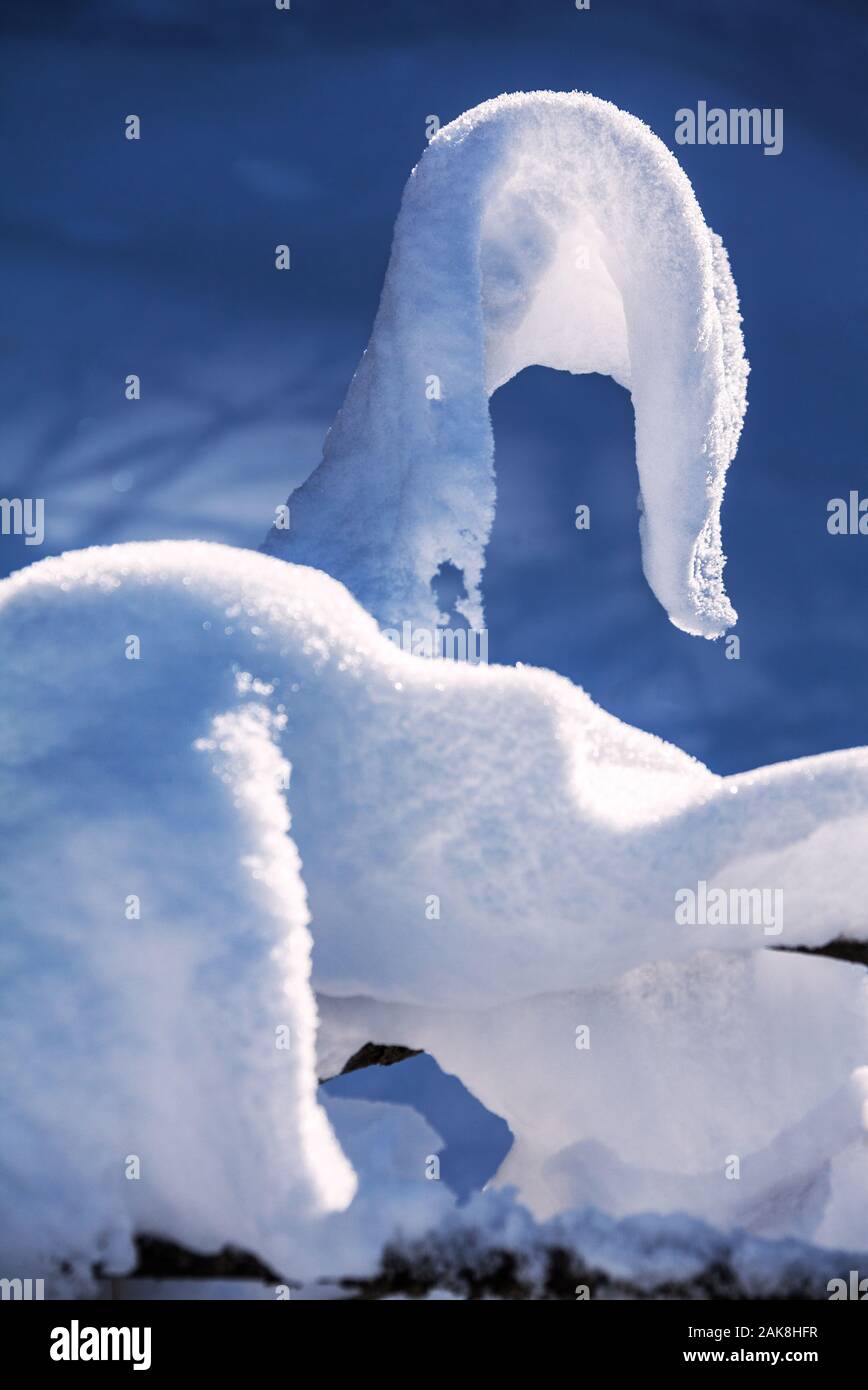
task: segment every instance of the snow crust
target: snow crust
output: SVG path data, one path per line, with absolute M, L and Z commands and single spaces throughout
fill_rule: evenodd
M 397 220 L 391 257 L 371 338 L 326 442 L 321 465 L 290 498 L 290 528 L 272 530 L 266 548 L 293 560 L 319 567 L 343 581 L 384 626 L 434 626 L 438 613 L 430 582 L 445 561 L 463 571 L 467 595 L 458 606 L 473 627 L 484 627 L 480 581 L 495 504 L 494 449 L 487 397 L 532 363 L 571 372 L 608 374 L 630 391 L 634 405 L 643 563 L 648 583 L 676 626 L 707 637 L 718 637 L 736 618 L 723 587 L 720 512 L 726 470 L 737 448 L 746 402 L 747 379 L 736 290 L 721 240 L 707 228 L 687 177 L 665 145 L 639 119 L 589 94 L 537 92 L 502 96 L 474 108 L 437 132 L 409 179 Z
M 233 1242 L 296 1277 L 361 1267 L 397 1223 L 420 1231 L 452 1200 L 423 1174 L 433 1137 L 424 1125 L 408 1142 L 419 1163 L 394 1206 L 365 1182 L 349 1211 L 364 1146 L 347 1137 L 350 1166 L 316 1097 L 316 1083 L 368 1039 L 425 1047 L 513 1128 L 517 1141 L 500 1174 L 539 1215 L 592 1202 L 612 1213 L 685 1210 L 719 1225 L 848 1245 L 866 1214 L 866 997 L 861 970 L 762 949 L 866 936 L 868 750 L 853 750 L 721 779 L 663 741 L 621 724 L 552 672 L 428 661 L 399 651 L 337 580 L 266 556 L 193 541 L 94 549 L 40 562 L 0 583 L 0 791 L 3 1051 L 0 1180 L 6 1264 L 65 1258 L 74 1267 L 130 1268 L 132 1231 L 147 1230 L 205 1250 Z M 756 925 L 679 926 L 674 894 L 698 882 L 781 890 L 785 911 L 778 936 Z M 324 1021 L 316 1066 L 314 985 Z M 723 1176 L 728 1156 L 741 1156 L 740 1181 Z M 127 1156 L 140 1156 L 141 1178 L 125 1178 Z M 575 1048 L 578 1026 L 590 1026 L 590 1049 Z M 131 894 L 141 899 L 140 920 L 124 915 Z M 290 1051 L 274 1044 L 280 1026 L 290 1027 Z M 131 634 L 140 640 L 139 660 L 125 656 Z

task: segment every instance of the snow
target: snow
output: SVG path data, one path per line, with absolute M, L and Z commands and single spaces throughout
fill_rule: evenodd
M 746 376 L 737 295 L 722 242 L 705 224 L 688 179 L 664 144 L 638 119 L 589 94 L 538 92 L 489 100 L 438 131 L 411 175 L 396 224 L 392 253 L 371 339 L 326 442 L 321 466 L 290 496 L 291 528 L 271 531 L 269 550 L 337 576 L 386 627 L 435 627 L 438 614 L 430 583 L 445 561 L 463 571 L 467 594 L 458 607 L 473 627 L 484 628 L 480 580 L 496 502 L 488 396 L 529 364 L 609 375 L 631 392 L 634 408 L 644 570 L 649 584 L 676 627 L 709 637 L 719 636 L 736 618 L 723 587 L 720 513 L 725 474 L 736 449 L 746 402 Z
M 409 1138 L 390 1133 L 388 1114 L 369 1143 L 354 1102 L 316 1102 L 316 1076 L 331 1075 L 364 1040 L 423 1045 L 511 1127 L 517 1141 L 500 1174 L 539 1215 L 593 1201 L 612 1213 L 687 1210 L 717 1224 L 840 1244 L 865 1206 L 866 999 L 861 973 L 850 966 L 761 949 L 866 936 L 864 842 L 868 805 L 868 751 L 854 750 L 720 779 L 676 749 L 605 714 L 583 692 L 552 672 L 434 662 L 399 651 L 336 579 L 262 555 L 194 541 L 87 550 L 36 564 L 0 583 L 1 700 L 0 827 L 5 843 L 2 1009 L 11 1043 L 4 1051 L 0 1206 L 8 1213 L 4 1259 L 129 1269 L 131 1232 L 144 1229 L 202 1250 L 236 1243 L 287 1276 L 309 1278 L 367 1269 L 397 1224 L 411 1235 L 435 1224 L 454 1199 L 423 1172 L 437 1136 L 405 1107 Z M 782 933 L 768 938 L 760 925 L 679 926 L 674 894 L 699 882 L 783 890 Z M 319 1064 L 314 1061 L 315 987 L 323 1016 Z M 738 1183 L 722 1176 L 729 1155 L 742 1160 Z M 127 1156 L 141 1158 L 141 1178 L 125 1178 Z M 577 1026 L 590 1026 L 590 1049 L 575 1048 Z M 131 894 L 141 899 L 140 919 L 124 915 Z M 275 1047 L 276 1030 L 287 1025 L 291 1049 Z M 440 918 L 425 915 L 431 894 L 440 898 Z M 139 638 L 140 659 L 126 659 L 130 636 Z
M 405 1059 L 398 1065 L 355 1066 L 350 1072 L 330 1078 L 324 1089 L 325 1096 L 409 1106 L 422 1115 L 440 1136 L 440 1143 L 432 1150 L 439 1162 L 439 1179 L 462 1202 L 485 1186 L 499 1167 L 512 1145 L 513 1137 L 505 1121 L 480 1104 L 455 1075 L 446 1075 L 430 1055 L 423 1052 Z M 418 1151 L 414 1163 L 414 1176 L 418 1177 Z M 329 1001 L 323 1001 L 327 1018 Z M 343 1143 L 343 1133 L 337 1124 L 338 1133 Z
M 415 1236 L 400 1234 L 389 1244 L 381 1272 L 394 1286 L 412 1282 L 413 1292 L 383 1293 L 383 1298 L 459 1299 L 469 1297 L 523 1297 L 616 1299 L 635 1298 L 829 1298 L 829 1279 L 844 1277 L 861 1262 L 852 1245 L 825 1251 L 796 1240 L 769 1240 L 742 1232 L 722 1233 L 691 1217 L 647 1214 L 617 1220 L 595 1211 L 567 1214 L 538 1223 L 508 1190 L 477 1197 L 466 1207 L 451 1213 L 436 1228 Z M 238 1299 L 272 1301 L 287 1291 L 249 1280 L 133 1280 L 114 1280 L 111 1296 L 123 1299 Z M 291 1301 L 348 1298 L 355 1289 L 322 1282 L 291 1288 Z
M 852 1240 L 868 1201 L 866 1117 L 868 1094 L 868 1001 L 863 973 L 844 963 L 766 952 L 703 953 L 684 963 L 644 966 L 599 989 L 553 993 L 481 1012 L 385 1005 L 369 999 L 320 999 L 322 1051 L 348 1052 L 358 1037 L 378 1036 L 430 1051 L 447 1071 L 457 1073 L 485 1107 L 507 1119 L 515 1142 L 497 1174 L 496 1186 L 512 1186 L 539 1220 L 592 1206 L 617 1218 L 647 1212 L 690 1215 L 726 1230 L 741 1228 L 771 1238 L 789 1235 L 840 1248 Z M 579 1027 L 589 1029 L 587 1048 L 576 1048 Z
M 99 1259 L 110 1269 L 130 1267 L 132 1230 L 165 1232 L 193 1248 L 216 1248 L 228 1242 L 285 1264 L 294 1230 L 310 1215 L 349 1203 L 356 1181 L 316 1101 L 314 1054 L 315 1010 L 309 987 L 308 911 L 280 784 L 286 770 L 274 743 L 275 719 L 257 702 L 240 703 L 242 683 L 228 666 L 206 705 L 170 675 L 156 633 L 182 620 L 170 647 L 179 674 L 208 638 L 184 629 L 185 576 L 177 572 L 176 587 L 158 592 L 144 555 L 124 576 L 120 551 L 109 571 L 79 556 L 77 584 L 64 561 L 6 582 L 4 614 L 2 829 L 6 847 L 2 1009 L 7 1031 L 4 1052 L 4 1256 L 12 1269 L 23 1252 L 41 1268 L 63 1257 L 78 1275 Z M 141 661 L 125 659 L 126 635 L 142 637 Z M 278 1047 L 278 1029 L 289 1039 L 289 1051 Z
M 689 1299 L 726 1298 L 828 1298 L 828 1280 L 860 1264 L 851 1242 L 835 1250 L 820 1250 L 797 1240 L 769 1240 L 739 1231 L 724 1234 L 686 1215 L 661 1216 L 650 1213 L 618 1220 L 597 1211 L 572 1212 L 538 1223 L 509 1191 L 481 1195 L 421 1239 L 400 1239 L 389 1246 L 389 1265 L 399 1279 L 405 1270 L 414 1275 L 418 1286 L 442 1287 L 466 1297 L 475 1285 L 490 1293 L 504 1278 L 513 1287 L 497 1296 L 544 1297 L 610 1299 L 657 1297 Z
M 468 590 L 458 612 L 483 626 L 480 581 L 495 499 L 489 396 L 528 365 L 607 374 L 632 394 L 644 573 L 675 626 L 715 638 L 736 618 L 724 591 L 719 506 L 744 417 L 746 376 L 737 296 L 722 243 L 708 228 L 680 165 L 642 122 L 593 96 L 543 92 L 488 101 L 438 132 L 408 183 L 374 332 L 315 474 L 290 498 L 291 528 L 266 542 L 281 559 L 189 541 L 85 551 L 33 566 L 0 584 L 0 827 L 5 843 L 1 1005 L 5 1022 L 0 1149 L 3 1270 L 48 1277 L 53 1290 L 89 1291 L 92 1270 L 130 1271 L 135 1233 L 160 1234 L 200 1252 L 236 1244 L 292 1280 L 371 1276 L 384 1251 L 409 1250 L 435 1271 L 430 1297 L 455 1297 L 454 1272 L 514 1250 L 538 1286 L 553 1247 L 646 1288 L 727 1266 L 750 1292 L 775 1292 L 846 1268 L 834 1252 L 868 1244 L 868 1017 L 864 974 L 851 965 L 767 949 L 866 938 L 868 750 L 854 749 L 721 779 L 681 751 L 606 714 L 580 689 L 549 671 L 429 662 L 398 650 L 377 627 L 437 626 L 432 580 L 445 561 L 461 569 Z M 510 1127 L 514 1142 L 486 1191 L 458 1213 L 449 1181 L 429 1180 L 445 1139 L 409 1105 L 335 1097 L 316 1085 L 370 1039 L 424 1049 Z M 233 438 L 275 447 L 280 368 L 264 388 L 251 367 L 249 399 L 209 463 L 231 471 Z M 209 389 L 175 416 L 159 379 L 153 388 L 175 457 L 179 422 L 202 452 L 218 402 Z M 121 497 L 133 487 L 151 429 L 143 420 L 112 484 Z M 186 481 L 181 504 L 217 521 L 221 498 Z M 685 898 L 704 904 L 695 923 L 678 915 Z M 91 447 L 69 455 L 86 473 Z M 755 894 L 761 913 L 738 920 Z
M 22 138 L 9 144 L 2 265 L 4 299 L 18 328 L 0 385 L 5 492 L 45 498 L 48 549 L 192 535 L 256 549 L 279 501 L 309 474 L 370 333 L 403 182 L 424 148 L 423 111 L 407 104 L 407 90 L 425 91 L 433 51 L 424 30 L 407 19 L 384 27 L 359 64 L 357 42 L 367 23 L 350 5 L 297 7 L 290 24 L 273 25 L 268 46 L 237 43 L 214 6 L 208 12 L 209 43 L 192 46 L 169 24 L 135 28 L 112 3 L 97 21 L 78 12 L 65 29 L 10 33 L 5 111 Z M 684 642 L 644 584 L 636 538 L 633 415 L 629 396 L 611 380 L 532 368 L 492 398 L 498 506 L 482 584 L 492 660 L 533 662 L 571 677 L 620 718 L 658 733 L 725 773 L 868 741 L 868 656 L 860 607 L 868 580 L 868 547 L 832 542 L 817 521 L 831 493 L 846 493 L 865 432 L 850 249 L 861 108 L 854 76 L 861 40 L 856 13 L 801 5 L 788 61 L 778 62 L 774 0 L 729 23 L 728 0 L 713 0 L 718 22 L 703 28 L 660 20 L 639 0 L 600 10 L 576 69 L 572 5 L 523 8 L 525 29 L 497 25 L 497 87 L 489 42 L 468 42 L 469 6 L 450 0 L 436 11 L 444 53 L 432 106 L 445 122 L 482 97 L 528 86 L 528 35 L 536 46 L 532 85 L 566 90 L 578 83 L 636 113 L 675 151 L 709 223 L 724 236 L 738 284 L 752 366 L 750 412 L 723 510 L 728 592 L 739 613 L 742 658 L 721 671 L 722 643 Z M 779 160 L 673 144 L 674 114 L 690 91 L 710 90 L 724 108 L 752 102 L 772 69 L 791 132 L 810 128 Z M 123 95 L 132 90 L 161 120 L 135 148 L 110 136 Z M 35 558 L 18 537 L 0 543 L 3 574 Z M 294 272 L 276 273 L 271 252 L 278 239 L 293 243 Z M 592 503 L 593 529 L 577 538 L 571 517 L 577 502 Z M 341 103 L 317 73 L 325 54 L 340 73 Z M 267 163 L 286 191 L 282 202 L 249 167 Z M 127 370 L 141 374 L 142 401 L 127 402 L 121 386 Z M 346 109 L 365 109 L 364 136 L 347 139 Z M 804 324 L 819 324 L 818 351 L 805 352 Z M 819 245 L 825 247 L 823 276 L 805 276 Z M 67 93 L 78 83 L 90 94 L 71 114 Z M 303 142 L 282 139 L 288 120 L 305 133 Z M 812 59 L 808 83 L 798 50 Z

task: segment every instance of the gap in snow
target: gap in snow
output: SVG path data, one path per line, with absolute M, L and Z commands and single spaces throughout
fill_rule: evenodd
M 441 614 L 448 618 L 448 625 L 452 630 L 469 629 L 469 624 L 464 614 L 460 612 L 458 606 L 460 602 L 467 599 L 468 595 L 463 571 L 451 561 L 443 561 L 431 582 L 431 589 Z
M 354 1071 L 375 1065 L 388 1066 L 420 1054 L 421 1049 L 411 1049 L 400 1045 L 378 1044 L 367 1042 L 350 1057 L 339 1074 L 346 1075 Z M 332 1078 L 322 1078 L 327 1080 Z
M 498 389 L 491 400 L 497 494 L 496 512 L 485 554 L 482 587 L 490 644 L 500 662 L 541 666 L 559 671 L 600 699 L 599 681 L 615 669 L 630 688 L 655 673 L 637 669 L 637 651 L 646 657 L 649 622 L 666 641 L 670 627 L 644 580 L 637 524 L 638 481 L 633 450 L 634 417 L 629 395 L 614 381 L 595 372 L 581 376 L 532 365 Z M 589 529 L 576 529 L 576 508 L 583 504 L 590 509 Z M 564 443 L 570 421 L 581 422 L 571 444 Z M 684 658 L 682 636 L 673 630 L 676 647 Z
M 496 1172 L 512 1145 L 513 1137 L 505 1120 L 487 1109 L 464 1085 L 457 1076 L 445 1073 L 431 1055 L 421 1052 L 402 1061 L 384 1065 L 377 1063 L 345 1072 L 322 1083 L 328 1094 L 344 1099 L 384 1101 L 412 1107 L 441 1135 L 445 1145 L 439 1152 L 441 1181 L 456 1194 L 461 1205 L 483 1188 Z M 425 1155 L 420 1155 L 420 1172 L 423 1171 Z

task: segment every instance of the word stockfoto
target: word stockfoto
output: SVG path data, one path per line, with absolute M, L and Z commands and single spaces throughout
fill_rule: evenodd
M 699 880 L 696 890 L 683 888 L 675 892 L 675 920 L 678 925 L 698 925 L 721 926 L 734 925 L 763 926 L 765 936 L 781 935 L 783 928 L 783 889 L 769 889 L 709 888 L 705 880 Z
M 696 112 L 689 108 L 682 108 L 675 112 L 676 125 L 674 139 L 678 145 L 732 145 L 763 144 L 763 155 L 779 155 L 783 148 L 783 108 L 735 108 L 727 110 L 715 107 L 708 109 L 706 101 L 698 101 Z

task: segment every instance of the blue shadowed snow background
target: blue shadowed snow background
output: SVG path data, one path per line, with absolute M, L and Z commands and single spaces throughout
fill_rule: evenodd
M 2 574 L 60 550 L 137 538 L 199 537 L 257 548 L 280 501 L 309 474 L 371 330 L 404 181 L 423 150 L 428 115 L 445 123 L 485 99 L 509 90 L 586 89 L 639 116 L 678 154 L 707 221 L 725 240 L 741 299 L 751 372 L 747 421 L 723 506 L 728 591 L 740 615 L 741 660 L 726 661 L 723 647 L 676 632 L 646 586 L 640 566 L 631 401 L 611 380 L 529 369 L 492 399 L 499 503 L 483 586 L 493 661 L 542 664 L 572 677 L 610 712 L 677 743 L 723 773 L 868 741 L 868 539 L 828 536 L 826 501 L 867 486 L 864 377 L 864 24 L 859 4 L 771 0 L 597 0 L 583 13 L 570 0 L 294 1 L 288 13 L 263 0 L 7 0 L 3 5 L 0 127 L 3 149 L 0 495 L 46 498 L 46 544 L 40 549 L 0 537 Z M 674 111 L 697 104 L 784 108 L 784 153 L 768 158 L 759 147 L 676 147 Z M 274 270 L 274 246 L 287 242 L 293 255 L 289 274 Z M 143 122 L 140 142 L 124 139 L 124 117 L 135 112 Z M 124 400 L 126 374 L 141 376 L 142 400 Z M 591 531 L 574 530 L 576 504 L 591 506 Z

